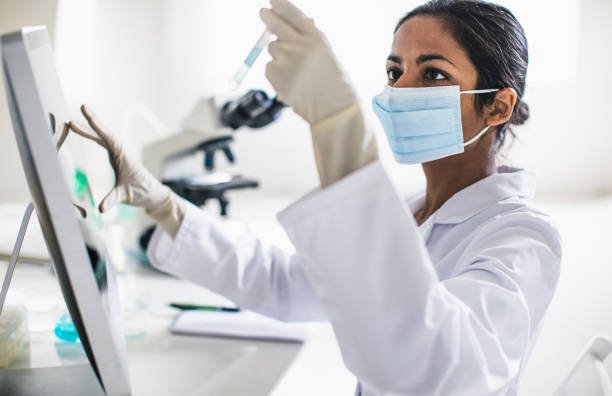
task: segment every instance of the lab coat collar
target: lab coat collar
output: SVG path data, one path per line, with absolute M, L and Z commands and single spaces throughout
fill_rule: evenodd
M 487 177 L 471 185 L 456 193 L 437 210 L 422 226 L 432 222 L 438 224 L 458 224 L 465 221 L 487 208 L 505 199 L 512 197 L 521 197 L 530 199 L 534 196 L 536 184 L 536 177 L 534 173 L 517 168 L 506 166 L 500 166 L 497 173 Z M 426 193 L 422 192 L 409 199 L 408 205 L 414 214 L 423 207 Z M 430 228 L 431 224 L 426 228 Z

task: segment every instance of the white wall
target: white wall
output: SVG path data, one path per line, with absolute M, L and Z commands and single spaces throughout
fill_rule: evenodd
M 523 164 L 537 171 L 540 177 L 540 197 L 563 199 L 591 197 L 612 192 L 612 176 L 606 171 L 612 167 L 612 129 L 607 121 L 612 98 L 609 93 L 612 88 L 612 51 L 610 51 L 612 3 L 606 0 L 584 0 L 567 8 L 576 8 L 572 14 L 559 18 L 556 12 L 542 13 L 526 33 L 542 32 L 548 39 L 544 42 L 531 42 L 532 70 L 537 68 L 539 76 L 529 85 L 526 98 L 532 109 L 532 119 L 518 131 L 523 144 L 517 144 L 513 151 L 514 158 Z M 537 54 L 543 51 L 550 51 L 548 58 L 538 60 Z M 547 70 L 555 77 L 546 82 L 545 76 Z M 537 2 L 544 7 L 551 7 L 549 2 Z M 575 32 L 575 38 L 568 37 L 567 31 Z M 557 74 L 556 68 L 567 71 L 563 74 Z M 554 51 L 549 50 L 549 43 L 553 43 Z M 577 26 L 571 23 L 576 18 Z M 565 28 L 566 21 L 571 24 Z
M 257 14 L 265 0 L 37 0 L 0 0 L 0 32 L 31 24 L 48 24 L 55 39 L 58 67 L 75 117 L 79 103 L 88 102 L 112 130 L 127 142 L 134 141 L 126 116 L 141 105 L 153 110 L 169 128 L 174 129 L 199 97 L 225 93 L 226 84 L 263 28 Z M 509 161 L 527 166 L 540 172 L 540 197 L 563 199 L 592 196 L 612 192 L 612 132 L 607 121 L 612 103 L 612 52 L 609 45 L 612 38 L 612 3 L 608 0 L 560 0 L 553 3 L 524 0 L 504 0 L 524 24 L 530 41 L 531 63 L 526 100 L 532 109 L 532 120 L 518 130 L 521 140 L 514 145 Z M 526 378 L 526 394 L 546 394 L 570 365 L 573 357 L 592 332 L 600 330 L 612 334 L 609 320 L 600 317 L 602 312 L 612 312 L 608 276 L 599 276 L 599 266 L 608 266 L 609 254 L 603 249 L 596 256 L 589 243 L 605 246 L 605 224 L 592 228 L 588 225 L 599 220 L 600 207 L 591 207 L 589 222 L 572 221 L 583 216 L 583 207 L 577 207 L 568 220 L 561 219 L 570 251 L 567 257 L 559 296 L 551 310 L 553 327 L 544 327 L 542 344 L 534 353 L 534 369 Z M 391 0 L 376 2 L 296 0 L 326 33 L 362 96 L 368 117 L 377 125 L 369 107 L 369 100 L 385 83 L 384 60 L 391 43 L 393 26 L 399 17 L 420 1 L 412 0 Z M 235 149 L 244 173 L 261 178 L 264 192 L 298 195 L 316 185 L 316 176 L 306 124 L 288 110 L 281 120 L 263 132 L 239 132 Z M 0 100 L 0 164 L 3 174 L 0 185 L 0 201 L 25 200 L 28 196 L 2 93 Z M 104 152 L 88 144 L 78 155 L 89 164 L 94 192 L 98 197 L 110 183 L 110 172 Z M 392 170 L 393 178 L 408 191 L 423 184 L 419 168 L 394 165 L 378 126 L 382 155 Z M 253 87 L 271 89 L 263 75 L 267 55 L 258 61 L 240 91 Z M 588 279 L 582 277 L 581 259 L 590 259 Z M 561 359 L 555 360 L 556 347 L 564 351 Z M 587 311 L 592 300 L 598 304 L 595 310 Z
M 8 111 L 4 89 L 4 79 L 0 77 L 0 167 L 2 176 L 0 184 L 0 201 L 24 201 L 28 199 L 29 195 L 14 136 Z M 47 25 L 53 40 L 55 28 L 55 17 L 57 9 L 57 1 L 23 0 L 0 0 L 0 33 L 12 31 L 28 25 Z
M 79 0 L 39 1 L 0 0 L 0 33 L 28 25 L 44 24 L 48 26 L 53 39 L 56 55 L 56 62 L 65 93 L 75 118 L 80 117 L 78 110 L 81 103 L 88 103 L 114 133 L 121 135 L 130 111 L 141 104 L 158 112 L 163 93 L 160 88 L 160 72 L 161 2 L 142 0 L 121 1 L 117 0 Z M 0 201 L 26 201 L 29 197 L 13 136 L 4 94 L 0 99 L 0 167 L 12 170 L 6 173 L 0 184 Z M 93 143 L 75 140 L 70 143 L 79 150 L 72 150 L 75 158 L 85 169 L 91 177 L 95 196 L 100 199 L 112 182 L 112 172 L 107 163 L 106 154 Z M 129 136 L 121 136 L 128 142 Z
M 63 81 L 68 101 L 74 117 L 82 119 L 78 111 L 80 104 L 87 103 L 97 114 L 104 124 L 129 147 L 131 137 L 124 134 L 128 124 L 127 119 L 134 108 L 143 105 L 158 112 L 163 94 L 160 88 L 160 39 L 162 34 L 160 1 L 138 0 L 121 1 L 117 0 L 60 0 L 56 46 L 57 63 L 60 76 Z M 100 198 L 111 185 L 113 178 L 105 151 L 90 142 L 79 142 L 79 150 L 72 150 L 77 162 L 83 166 L 92 180 L 94 195 Z
M 612 87 L 612 80 L 608 71 L 612 56 L 603 37 L 612 37 L 612 29 L 608 23 L 610 3 L 604 0 L 564 0 L 556 2 L 553 10 L 548 2 L 533 2 L 522 0 L 500 1 L 511 8 L 522 22 L 529 38 L 531 59 L 526 100 L 531 105 L 532 117 L 529 123 L 517 130 L 521 140 L 512 147 L 508 162 L 533 169 L 540 174 L 540 196 L 593 196 L 612 190 L 612 179 L 598 170 L 611 165 L 612 138 L 604 122 L 607 106 L 611 102 L 603 94 Z M 224 92 L 226 83 L 262 29 L 256 12 L 266 1 L 219 0 L 203 2 L 190 0 L 180 2 L 164 1 L 164 81 L 165 103 L 160 114 L 166 123 L 175 127 L 184 112 L 199 95 Z M 364 100 L 364 107 L 377 130 L 385 160 L 391 168 L 395 180 L 407 191 L 422 185 L 423 180 L 417 167 L 394 166 L 384 139 L 369 107 L 369 100 L 384 84 L 384 62 L 392 37 L 392 28 L 399 17 L 419 1 L 386 1 L 373 6 L 367 2 L 296 0 L 308 14 L 316 16 L 317 23 L 326 33 Z M 240 133 L 236 147 L 241 164 L 247 172 L 263 178 L 264 189 L 289 191 L 297 194 L 313 186 L 316 181 L 306 126 L 289 111 L 281 121 L 262 133 Z M 242 88 L 269 87 L 263 75 L 266 58 L 259 60 Z M 260 160 L 265 155 L 268 161 Z
M 160 115 L 168 125 L 176 126 L 187 109 L 201 96 L 226 92 L 228 82 L 265 26 L 258 17 L 258 11 L 267 1 L 219 0 L 174 2 L 170 0 L 164 2 L 164 26 L 163 51 L 166 55 L 164 65 L 165 100 Z M 385 83 L 384 62 L 391 43 L 393 26 L 401 15 L 417 1 L 389 1 L 375 7 L 363 2 L 297 1 L 308 14 L 317 15 L 317 23 L 327 34 L 360 92 L 366 109 L 370 108 L 369 100 Z M 317 178 L 311 148 L 311 143 L 306 124 L 290 110 L 286 110 L 281 120 L 262 132 L 239 132 L 235 148 L 239 162 L 245 173 L 261 178 L 263 190 L 298 195 L 316 186 Z M 263 88 L 272 94 L 272 90 L 264 75 L 265 64 L 270 58 L 265 52 L 249 74 L 239 92 L 244 92 L 250 88 Z M 404 176 L 411 184 L 420 184 L 421 176 L 417 169 L 407 170 L 414 182 Z M 389 152 L 383 144 L 384 153 L 390 158 Z
M 237 0 L 129 0 L 60 0 L 57 18 L 57 62 L 71 106 L 76 110 L 81 102 L 88 102 L 129 147 L 146 133 L 141 130 L 133 137 L 135 128 L 128 121 L 129 114 L 143 105 L 152 110 L 173 131 L 199 97 L 227 93 L 227 82 L 263 28 L 257 12 L 267 1 Z M 509 162 L 530 167 L 540 174 L 540 196 L 559 197 L 593 196 L 612 190 L 612 176 L 601 170 L 611 166 L 612 137 L 605 122 L 612 79 L 609 72 L 612 59 L 605 37 L 612 37 L 612 27 L 608 22 L 612 5 L 606 0 L 559 0 L 551 10 L 549 3 L 523 0 L 500 1 L 511 8 L 523 23 L 530 41 L 531 61 L 526 99 L 532 109 L 532 120 L 518 130 L 521 141 L 512 147 Z M 392 39 L 392 29 L 399 17 L 420 2 L 391 0 L 376 4 L 346 1 L 296 0 L 307 13 L 315 16 L 318 24 L 326 33 L 361 95 L 369 119 L 377 131 L 384 160 L 388 163 L 393 177 L 403 189 L 414 190 L 424 183 L 419 167 L 395 166 L 369 104 L 370 98 L 380 90 L 385 81 L 384 61 Z M 263 191 L 298 195 L 313 187 L 317 180 L 306 125 L 288 109 L 278 123 L 260 132 L 240 131 L 235 148 L 243 173 L 261 178 Z M 27 23 L 54 23 L 55 2 L 0 0 L 0 31 Z M 81 152 L 92 164 L 90 172 L 98 185 L 111 183 L 110 169 L 104 165 L 104 154 L 91 146 Z M 266 53 L 256 64 L 239 92 L 255 87 L 272 91 L 264 76 Z M 24 184 L 17 166 L 17 172 L 0 187 L 0 201 L 24 195 Z M 11 133 L 4 132 L 0 138 L 7 147 L 0 163 L 4 167 L 17 163 Z M 0 103 L 0 124 L 9 132 L 3 97 Z

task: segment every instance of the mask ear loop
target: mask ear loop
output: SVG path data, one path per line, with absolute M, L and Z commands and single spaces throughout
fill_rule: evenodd
M 488 125 L 486 125 L 483 129 L 478 132 L 475 136 L 469 139 L 465 142 L 463 144 L 464 147 L 468 146 L 477 141 L 483 135 L 489 130 L 490 126 Z
M 481 137 L 490 129 L 490 125 L 487 125 L 482 129 L 473 137 L 469 139 L 465 142 L 463 144 L 464 147 L 468 146 L 475 142 Z M 485 89 L 481 90 L 471 90 L 461 91 L 460 94 L 475 94 L 490 93 L 499 91 L 499 89 Z
M 460 94 L 475 94 L 490 93 L 499 91 L 501 89 L 485 89 L 481 90 L 472 90 L 460 91 Z

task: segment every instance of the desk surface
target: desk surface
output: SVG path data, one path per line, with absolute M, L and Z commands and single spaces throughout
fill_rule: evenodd
M 130 374 L 134 395 L 166 395 L 170 394 L 193 395 L 261 395 L 352 394 L 355 382 L 343 365 L 329 324 L 314 325 L 313 337 L 303 345 L 174 335 L 169 332 L 169 325 L 177 311 L 167 306 L 169 301 L 180 301 L 213 304 L 228 303 L 225 299 L 203 288 L 145 268 L 137 267 L 128 274 L 118 274 L 118 280 L 124 311 L 124 326 L 126 331 Z M 58 342 L 52 332 L 54 323 L 65 308 L 58 284 L 48 267 L 40 265 L 19 264 L 9 291 L 8 303 L 24 303 L 28 307 L 30 334 L 30 345 L 11 367 L 43 367 L 79 364 L 87 361 L 80 345 Z M 0 275 L 4 273 L 5 263 L 1 263 Z
M 177 311 L 167 306 L 168 302 L 188 302 L 204 304 L 227 304 L 227 300 L 201 287 L 134 264 L 131 270 L 117 276 L 124 314 L 124 328 L 126 333 L 130 374 L 134 395 L 246 395 L 298 396 L 318 394 L 353 395 L 356 380 L 345 368 L 330 324 L 315 324 L 312 338 L 303 345 L 172 335 L 168 328 Z M 25 304 L 29 310 L 30 348 L 14 363 L 13 367 L 46 367 L 84 363 L 86 359 L 80 346 L 59 342 L 53 334 L 54 323 L 66 308 L 56 279 L 47 266 L 18 264 L 8 296 L 8 302 Z M 249 224 L 248 229 L 261 238 L 287 249 L 291 247 L 283 231 L 274 220 L 274 214 L 292 201 L 286 198 L 271 199 L 256 191 L 237 193 L 230 213 Z M 6 264 L 0 261 L 0 276 L 3 276 Z M 206 209 L 216 214 L 216 208 L 212 205 Z

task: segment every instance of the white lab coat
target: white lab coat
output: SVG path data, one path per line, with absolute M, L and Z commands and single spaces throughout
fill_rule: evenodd
M 296 249 L 295 253 L 286 252 L 248 235 L 237 237 L 226 232 L 221 224 L 190 204 L 174 241 L 158 227 L 148 248 L 149 257 L 156 267 L 202 285 L 231 299 L 241 306 L 283 320 L 329 320 L 333 326 L 345 364 L 358 378 L 361 395 L 509 395 L 516 393 L 518 381 L 556 287 L 560 268 L 561 250 L 560 237 L 547 216 L 529 203 L 535 187 L 535 177 L 526 171 L 503 167 L 495 174 L 477 182 L 454 195 L 420 227 L 416 225 L 412 213 L 422 205 L 423 193 L 407 202 L 399 198 L 380 162 L 374 162 L 325 189 L 312 192 L 279 214 L 279 219 Z

